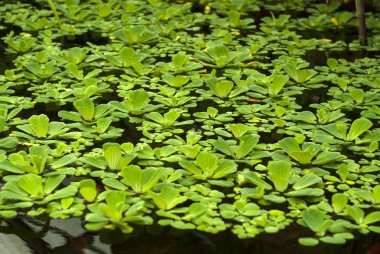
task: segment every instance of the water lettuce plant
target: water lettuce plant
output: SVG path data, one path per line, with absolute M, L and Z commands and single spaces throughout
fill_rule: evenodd
M 0 67 L 0 218 L 8 218 L 23 215 L 41 219 L 81 217 L 85 230 L 93 231 L 116 230 L 125 234 L 156 227 L 172 227 L 179 230 L 197 230 L 215 234 L 227 230 L 241 238 L 253 238 L 260 234 L 276 234 L 282 230 L 298 227 L 291 235 L 302 245 L 315 246 L 320 243 L 344 244 L 360 234 L 379 233 L 380 219 L 379 157 L 380 127 L 380 84 L 378 51 L 380 38 L 378 6 L 367 17 L 368 45 L 364 46 L 352 36 L 358 21 L 347 1 L 280 1 L 216 0 L 78 1 L 6 1 L 0 7 L 1 58 Z

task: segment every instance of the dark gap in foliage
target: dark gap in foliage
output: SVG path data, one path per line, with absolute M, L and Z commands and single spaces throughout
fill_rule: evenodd
M 56 111 L 57 107 L 62 108 L 53 103 L 48 103 L 48 105 L 45 104 L 45 103 L 39 102 L 35 104 L 33 108 L 29 108 L 21 110 L 21 111 L 17 116 L 23 119 L 27 119 L 32 116 L 35 115 L 44 114 L 48 116 L 50 121 L 61 121 L 61 120 L 58 116 Z
M 260 6 L 260 9 L 258 13 L 253 13 L 254 16 L 252 18 L 254 19 L 254 23 L 257 29 L 259 28 L 261 23 L 262 23 L 262 18 L 265 17 L 270 16 L 271 14 L 271 12 L 264 7 L 262 6 Z
M 194 13 L 202 13 L 203 15 L 206 6 L 207 4 L 202 3 L 199 1 L 192 1 L 192 5 L 190 9 L 191 12 Z
M 175 254 L 179 253 L 186 254 L 191 254 L 195 253 L 204 254 L 215 254 L 219 253 L 215 244 L 206 234 L 195 231 L 191 231 L 181 232 L 177 230 L 172 230 L 166 227 L 165 227 L 159 236 L 147 233 L 143 228 L 138 237 L 128 238 L 120 243 L 111 245 L 112 253 L 117 254 L 131 253 L 140 254 L 151 254 L 156 253 Z M 114 237 L 108 237 L 107 241 L 113 242 Z M 145 239 L 144 245 L 140 240 Z M 115 238 L 120 241 L 120 237 Z M 157 250 L 161 250 L 158 253 Z
M 194 37 L 196 35 L 201 34 L 206 35 L 210 35 L 212 33 L 212 29 L 210 27 L 210 23 L 206 21 L 198 25 L 194 26 L 194 28 L 190 29 L 186 29 L 185 31 L 190 37 Z
M 93 149 L 98 148 L 102 148 L 103 143 L 105 143 L 108 141 L 102 141 L 98 142 L 93 142 L 93 145 L 89 146 L 84 146 L 86 147 L 82 150 L 80 150 L 80 153 L 83 155 L 87 154 L 93 151 Z M 94 180 L 96 179 L 95 177 Z
M 283 135 L 284 134 L 279 134 L 276 132 L 269 132 L 271 133 L 265 132 L 260 132 L 258 133 L 260 136 L 260 143 L 270 144 L 274 144 L 278 142 L 278 141 L 282 139 Z
M 309 106 L 315 103 L 321 104 L 320 103 L 327 101 L 328 98 L 326 94 L 328 89 L 329 88 L 309 89 L 305 88 L 307 89 L 304 89 L 302 94 L 298 95 L 295 95 L 296 101 L 297 104 L 302 106 L 303 111 L 314 111 L 316 110 Z
M 206 112 L 208 107 L 213 107 L 218 109 L 219 111 L 219 106 L 215 101 L 211 100 L 198 100 L 197 103 L 197 107 L 193 108 L 189 108 L 189 113 L 192 114 L 198 112 Z M 197 97 L 201 96 L 199 94 L 195 94 L 196 98 Z
M 103 93 L 101 97 L 101 103 L 105 103 L 106 104 L 111 101 L 123 101 L 123 98 L 120 98 L 116 92 L 109 92 L 107 93 Z M 115 85 L 111 85 L 110 88 L 113 89 L 112 87 Z
M 40 112 L 44 112 L 48 117 L 50 121 L 58 121 L 62 120 L 58 117 L 58 111 L 59 111 L 65 108 L 53 103 L 45 103 L 39 102 L 35 104 L 33 110 L 33 115 L 36 114 L 38 114 Z
M 131 123 L 126 119 L 124 119 L 117 122 L 114 122 L 112 125 L 117 128 L 120 128 L 124 130 L 121 137 L 117 138 L 117 139 L 119 143 L 130 142 L 134 144 L 136 144 L 140 142 L 140 139 L 144 137 L 141 132 L 137 130 L 137 124 Z
M 182 253 L 217 254 L 227 254 L 236 253 L 255 254 L 259 253 L 266 254 L 295 254 L 293 253 L 302 254 L 359 254 L 363 253 L 378 241 L 376 234 L 371 233 L 369 237 L 360 236 L 358 240 L 350 240 L 346 245 L 334 245 L 322 243 L 318 248 L 303 247 L 296 243 L 296 239 L 300 233 L 303 236 L 312 236 L 313 232 L 293 222 L 288 228 L 275 234 L 259 235 L 253 239 L 239 239 L 233 234 L 227 231 L 215 235 L 193 231 L 181 231 L 156 225 L 141 227 L 136 234 L 128 238 L 117 230 L 113 231 L 104 231 L 101 236 L 101 240 L 106 243 L 112 244 L 112 253 L 117 254 L 135 253 L 138 254 L 151 254 L 156 253 L 159 248 L 159 253 L 172 254 Z
M 361 117 L 361 114 L 362 110 L 357 108 L 350 108 L 347 110 L 343 109 L 342 111 L 343 111 L 348 119 L 353 119 L 353 120 L 357 119 Z
M 27 82 L 27 83 L 17 86 L 11 87 L 13 88 L 15 92 L 11 95 L 15 96 L 19 96 L 24 97 L 34 98 L 33 93 L 36 91 L 31 92 L 30 89 L 30 82 Z
M 45 1 L 41 3 L 41 1 L 35 0 L 17 0 L 17 2 L 21 2 L 21 3 L 30 5 L 30 6 L 38 8 L 38 9 L 49 8 L 48 3 L 47 5 L 47 1 Z M 6 0 L 4 1 L 9 1 L 10 4 L 13 1 L 14 4 L 15 0 Z
M 4 22 L 0 22 L 0 26 L 4 26 L 7 28 L 5 29 L 0 29 L 0 36 L 2 37 L 8 35 L 9 33 L 13 31 L 15 33 L 13 34 L 18 34 L 22 32 L 23 32 L 22 28 L 12 23 Z M 4 40 L 0 40 L 1 41 L 3 41 Z
M 302 58 L 308 62 L 310 63 L 310 67 L 312 68 L 316 66 L 322 66 L 326 65 L 327 59 L 332 56 L 328 56 L 334 52 L 328 51 L 310 50 L 307 50 Z M 339 51 L 339 55 L 343 52 Z
M 103 37 L 100 32 L 88 30 L 86 33 L 81 34 L 65 35 L 54 39 L 54 43 L 55 42 L 61 43 L 61 48 L 64 49 L 68 49 L 74 47 L 88 46 L 87 45 L 88 41 L 89 42 L 96 45 L 105 45 L 110 43 L 111 42 L 109 38 L 107 37 Z
M 315 29 L 311 29 L 301 30 L 297 31 L 298 34 L 302 36 L 303 39 L 311 39 L 315 38 L 320 39 L 329 39 L 333 41 L 334 42 L 339 41 L 343 41 L 348 44 L 349 43 L 355 40 L 357 40 L 358 37 L 357 32 L 355 27 L 345 26 L 347 27 L 341 28 L 337 28 L 334 30 L 332 29 L 315 32 Z
M 346 50 L 341 51 L 315 50 L 310 50 L 306 51 L 304 56 L 302 58 L 309 62 L 310 62 L 310 67 L 321 66 L 322 66 L 326 65 L 328 58 L 343 59 L 348 60 L 346 61 L 352 62 L 358 59 L 366 58 L 366 57 L 370 58 L 374 58 L 380 54 L 380 51 L 351 51 L 346 49 Z
M 15 34 L 19 34 L 23 30 L 21 28 L 13 24 L 0 22 L 0 27 L 5 25 L 6 29 L 3 29 L 5 30 L 0 29 L 0 54 L 1 58 L 0 65 L 0 74 L 3 74 L 5 70 L 14 68 L 15 67 L 13 61 L 17 56 L 17 54 L 13 54 L 7 53 L 5 49 L 9 46 L 5 43 L 3 38 L 1 37 L 4 37 L 10 33 L 13 30 Z
M 361 155 L 354 153 L 351 151 L 348 152 L 348 151 L 345 153 L 343 154 L 345 155 L 350 159 L 356 161 L 361 161 L 359 160 L 363 159 L 363 155 Z M 359 188 L 361 187 L 359 186 L 358 186 Z
M 71 184 L 69 183 L 78 182 L 79 182 L 86 179 L 86 177 L 84 176 L 66 176 L 64 180 L 62 182 L 63 185 L 68 186 Z
M 120 76 L 126 74 L 124 70 L 116 67 L 113 69 L 105 70 L 101 72 L 101 76 L 105 77 L 113 75 L 111 76 L 114 76 L 120 78 Z M 89 68 L 89 71 L 93 70 L 95 68 Z M 109 82 L 110 86 L 112 83 Z

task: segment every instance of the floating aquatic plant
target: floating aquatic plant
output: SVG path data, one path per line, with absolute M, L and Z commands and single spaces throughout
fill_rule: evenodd
M 379 45 L 378 13 L 374 12 L 368 17 L 369 45 L 364 47 L 344 33 L 352 30 L 357 21 L 354 13 L 336 1 L 326 4 L 313 1 L 263 1 L 232 0 L 214 1 L 85 1 L 74 0 L 27 3 L 10 3 L 0 6 L 0 29 L 3 33 L 4 55 L 0 64 L 0 217 L 10 218 L 22 213 L 43 219 L 81 217 L 87 230 L 119 229 L 127 235 L 137 226 L 154 224 L 213 233 L 229 230 L 241 238 L 250 238 L 262 233 L 273 234 L 286 229 L 291 223 L 306 229 L 295 236 L 302 245 L 314 246 L 320 243 L 343 244 L 359 234 L 379 233 L 380 189 L 378 175 L 379 171 L 380 113 L 378 95 L 380 91 L 379 58 L 361 56 L 374 56 Z

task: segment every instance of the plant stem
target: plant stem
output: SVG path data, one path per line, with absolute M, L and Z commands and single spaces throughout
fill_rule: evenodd
M 54 4 L 52 0 L 47 0 L 48 3 L 50 8 L 51 8 L 52 11 L 58 22 L 59 27 L 61 27 L 60 17 L 59 16 Z
M 360 44 L 363 46 L 367 45 L 366 27 L 365 18 L 365 9 L 364 4 L 365 6 L 364 0 L 355 0 L 356 8 L 356 12 L 358 19 L 358 31 Z

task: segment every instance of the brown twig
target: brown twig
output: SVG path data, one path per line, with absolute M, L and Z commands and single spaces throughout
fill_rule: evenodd
M 363 0 L 355 0 L 356 8 L 356 12 L 358 19 L 358 31 L 360 44 L 364 46 L 367 45 L 366 27 L 365 18 L 365 1 Z

